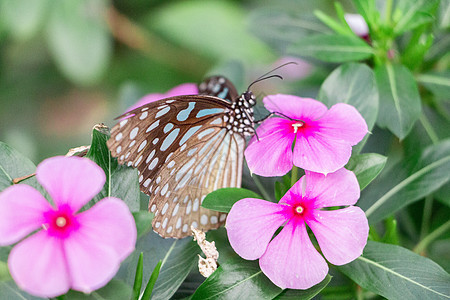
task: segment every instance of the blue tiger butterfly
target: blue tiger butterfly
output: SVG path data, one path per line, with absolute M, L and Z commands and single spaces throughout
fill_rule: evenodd
M 218 228 L 225 222 L 226 214 L 201 207 L 201 203 L 207 194 L 217 189 L 225 187 L 240 187 L 245 143 L 245 136 L 255 134 L 253 108 L 256 103 L 253 93 L 248 90 L 240 96 L 231 82 L 223 76 L 212 76 L 199 85 L 199 95 L 176 96 L 156 101 L 137 108 L 118 117 L 121 121 L 112 128 L 111 137 L 107 143 L 112 155 L 118 158 L 119 163 L 138 168 L 140 189 L 150 196 L 149 210 L 155 214 L 152 225 L 154 230 L 163 237 L 181 238 L 190 235 L 190 226 L 196 227 L 204 231 Z

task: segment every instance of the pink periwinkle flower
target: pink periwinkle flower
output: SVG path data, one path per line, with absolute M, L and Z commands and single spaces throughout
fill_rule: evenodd
M 231 245 L 238 255 L 248 260 L 258 259 L 262 271 L 273 283 L 282 288 L 307 289 L 322 281 L 328 272 L 328 266 L 325 260 L 316 249 L 309 238 L 306 225 L 310 228 L 316 238 L 322 253 L 329 262 L 335 265 L 342 265 L 350 262 L 360 256 L 367 241 L 369 228 L 367 219 L 363 211 L 358 207 L 352 205 L 356 203 L 360 194 L 359 185 L 353 172 L 342 169 L 334 173 L 325 175 L 308 171 L 282 198 L 278 204 L 263 200 L 250 198 L 242 199 L 234 204 L 227 218 L 226 227 L 229 240 Z M 346 208 L 331 210 L 322 209 L 337 206 L 347 206 Z M 283 228 L 277 236 L 271 240 L 277 229 L 284 224 Z
M 198 88 L 196 84 L 192 83 L 184 83 L 186 84 L 181 84 L 169 90 L 168 92 L 164 93 L 155 93 L 149 94 L 140 99 L 140 100 L 128 109 L 127 111 L 130 111 L 134 109 L 149 103 L 166 98 L 171 97 L 183 95 L 193 95 L 198 94 Z
M 286 174 L 294 165 L 307 170 L 325 174 L 333 172 L 343 167 L 348 161 L 351 155 L 352 147 L 362 140 L 368 131 L 367 124 L 361 115 L 353 106 L 342 103 L 335 104 L 328 110 L 326 106 L 320 102 L 309 98 L 301 98 L 296 96 L 279 94 L 265 97 L 263 101 L 266 108 L 277 116 L 264 121 L 257 129 L 256 134 L 250 141 L 245 153 L 248 166 L 251 172 L 263 176 L 280 176 Z
M 7 188 L 0 195 L 0 247 L 18 242 L 9 253 L 8 264 L 11 275 L 20 288 L 33 295 L 44 297 L 53 297 L 66 293 L 70 288 L 87 293 L 104 286 L 117 272 L 121 263 L 134 249 L 137 234 L 133 217 L 125 203 L 119 199 L 110 197 L 101 200 L 88 210 L 76 213 L 101 190 L 105 182 L 105 175 L 103 170 L 93 162 L 86 158 L 74 157 L 54 157 L 45 160 L 38 165 L 36 172 L 37 180 L 46 190 L 54 202 L 52 206 L 36 189 L 24 184 L 18 184 Z
M 369 37 L 369 29 L 367 24 L 363 17 L 359 14 L 345 14 L 344 17 L 351 30 L 358 36 L 364 39 L 369 42 L 370 38 Z

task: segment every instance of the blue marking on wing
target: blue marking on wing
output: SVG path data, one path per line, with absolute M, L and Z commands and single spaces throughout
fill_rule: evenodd
M 197 126 L 191 127 L 184 135 L 180 141 L 179 144 L 181 146 L 194 134 L 203 126 L 199 125 Z
M 225 99 L 226 95 L 227 95 L 229 90 L 228 88 L 224 88 L 222 92 L 217 95 L 217 97 L 224 99 Z
M 213 94 L 214 93 L 217 93 L 220 89 L 221 85 L 220 84 L 216 84 L 212 89 Z
M 177 115 L 177 120 L 180 121 L 186 121 L 189 116 L 189 115 L 194 108 L 195 106 L 195 102 L 189 102 L 188 108 L 185 109 L 180 111 Z
M 197 113 L 196 118 L 198 118 L 209 115 L 220 113 L 221 113 L 225 110 L 218 108 L 214 108 L 212 109 L 205 109 L 201 110 Z

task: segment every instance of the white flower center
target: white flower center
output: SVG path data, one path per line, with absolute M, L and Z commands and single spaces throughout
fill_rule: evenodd
M 62 217 L 58 217 L 56 220 L 56 225 L 59 227 L 64 227 L 67 223 L 67 222 L 66 218 Z
M 294 133 L 297 133 L 298 129 L 298 128 L 303 127 L 304 123 L 302 122 L 298 123 L 293 123 L 292 125 L 294 128 Z
M 295 209 L 297 213 L 301 214 L 304 210 L 302 206 L 297 206 Z

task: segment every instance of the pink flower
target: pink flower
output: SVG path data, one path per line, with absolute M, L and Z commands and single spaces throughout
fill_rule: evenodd
M 367 241 L 369 227 L 364 212 L 358 207 L 353 206 L 359 197 L 360 193 L 359 186 L 355 176 L 352 172 L 345 169 L 326 175 L 306 171 L 305 175 L 288 191 L 278 203 L 274 203 L 258 199 L 248 198 L 240 200 L 234 204 L 227 218 L 226 227 L 230 243 L 236 253 L 245 259 L 251 260 L 258 259 L 262 271 L 273 283 L 282 288 L 305 289 L 309 288 L 323 280 L 328 272 L 328 264 L 315 248 L 308 236 L 306 225 L 312 230 L 323 254 L 330 263 L 337 265 L 342 265 L 350 262 L 360 256 Z M 343 209 L 333 210 L 321 210 L 325 207 L 349 206 Z M 286 224 L 280 233 L 272 240 L 274 233 L 282 224 Z
M 366 22 L 362 16 L 358 14 L 345 14 L 344 17 L 351 30 L 358 36 L 364 39 L 369 42 L 369 30 L 368 26 Z
M 37 166 L 36 175 L 37 179 L 53 200 L 54 206 L 49 203 L 37 190 L 23 183 L 9 187 L 0 194 L 0 245 L 4 246 L 19 242 L 10 252 L 8 264 L 11 275 L 19 287 L 31 294 L 42 297 L 54 297 L 67 292 L 70 288 L 87 293 L 106 285 L 118 270 L 121 263 L 134 249 L 137 234 L 133 217 L 123 201 L 112 197 L 103 199 L 86 211 L 76 213 L 101 190 L 105 182 L 105 175 L 102 169 L 87 158 L 73 157 L 54 157 L 45 160 Z
M 348 161 L 351 155 L 352 146 L 362 140 L 368 130 L 366 122 L 356 109 L 348 104 L 340 103 L 333 106 L 328 110 L 325 105 L 313 99 L 287 95 L 279 94 L 265 97 L 263 101 L 265 106 L 269 111 L 282 116 L 266 120 L 258 127 L 256 134 L 251 140 L 245 152 L 247 163 L 252 173 L 264 176 L 280 176 L 286 174 L 294 165 L 309 171 L 327 174 L 342 168 Z M 291 148 L 295 140 L 295 146 Z
M 192 83 L 186 83 L 177 86 L 173 88 L 166 93 L 160 94 L 162 93 L 157 93 L 149 94 L 140 99 L 137 103 L 130 107 L 127 111 L 130 111 L 134 109 L 149 103 L 166 98 L 175 96 L 184 95 L 193 95 L 198 94 L 198 88 L 196 84 Z

